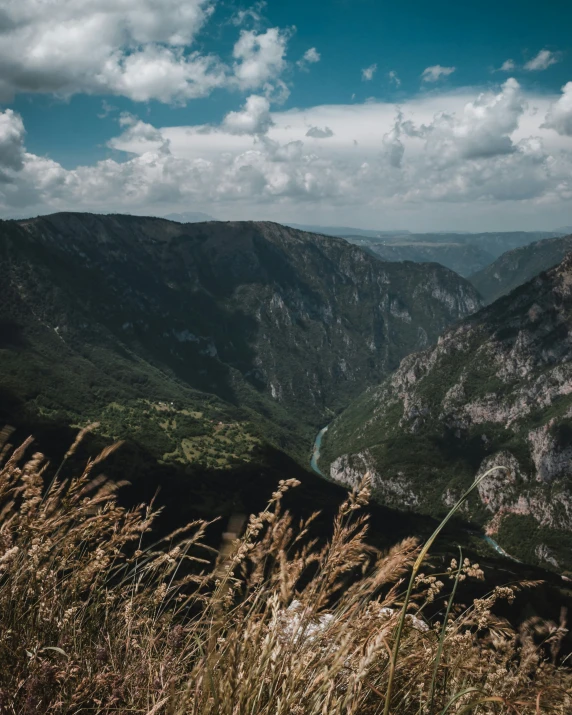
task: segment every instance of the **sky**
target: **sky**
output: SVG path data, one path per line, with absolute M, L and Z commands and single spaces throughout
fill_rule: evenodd
M 390 3 L 377 0 L 277 0 L 4 0 L 0 7 L 0 218 L 21 217 L 66 210 L 160 215 L 197 210 L 223 220 L 248 219 L 419 231 L 551 230 L 572 223 L 572 54 L 569 38 L 572 4 L 562 0 L 461 3 L 449 1 Z

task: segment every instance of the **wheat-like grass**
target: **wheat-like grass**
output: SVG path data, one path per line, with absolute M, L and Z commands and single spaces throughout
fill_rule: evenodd
M 410 538 L 381 554 L 367 544 L 367 482 L 348 496 L 333 524 L 330 538 L 325 544 L 312 538 L 314 516 L 299 524 L 282 507 L 283 492 L 295 486 L 294 480 L 281 481 L 267 509 L 257 516 L 235 515 L 226 531 L 218 557 L 201 544 L 208 524 L 196 521 L 149 547 L 156 510 L 143 505 L 128 511 L 117 504 L 116 486 L 97 473 L 103 457 L 90 461 L 77 478 L 47 480 L 47 463 L 28 440 L 15 450 L 7 446 L 9 432 L 0 433 L 0 712 L 12 715 L 87 713 L 142 713 L 150 715 L 370 715 L 381 713 L 389 691 L 388 711 L 395 715 L 462 713 L 572 713 L 571 672 L 557 665 L 557 652 L 565 630 L 565 615 L 559 625 L 536 621 L 523 624 L 519 634 L 493 614 L 498 599 L 514 599 L 515 587 L 498 588 L 464 608 L 449 606 L 444 624 L 429 622 L 424 615 L 427 603 L 448 593 L 461 578 L 483 576 L 474 563 L 453 563 L 445 576 L 419 574 L 423 547 Z M 540 632 L 550 648 L 539 650 L 535 634 Z M 411 575 L 408 600 L 404 603 L 405 581 Z

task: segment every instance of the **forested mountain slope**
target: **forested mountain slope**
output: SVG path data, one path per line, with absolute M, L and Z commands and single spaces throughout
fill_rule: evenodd
M 0 222 L 0 274 L 2 335 L 0 349 L 0 374 L 5 406 L 11 403 L 31 414 L 75 424 L 96 418 L 110 436 L 141 436 L 161 458 L 222 465 L 247 457 L 259 441 L 267 440 L 291 453 L 304 454 L 314 427 L 397 366 L 404 355 L 434 342 L 445 327 L 479 307 L 479 297 L 471 284 L 438 265 L 384 264 L 344 240 L 305 233 L 276 224 L 251 222 L 182 224 L 151 218 L 64 213 L 35 219 Z

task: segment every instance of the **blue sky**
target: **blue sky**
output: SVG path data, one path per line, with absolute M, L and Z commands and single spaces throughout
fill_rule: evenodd
M 221 218 L 263 218 L 433 230 L 541 227 L 572 222 L 572 54 L 568 48 L 572 6 L 555 0 L 542 4 L 516 1 L 465 3 L 438 1 L 391 4 L 373 0 L 315 0 L 257 3 L 192 0 L 109 0 L 20 0 L 9 3 L 0 44 L 0 215 L 9 216 L 69 208 L 161 214 L 185 210 L 203 210 Z

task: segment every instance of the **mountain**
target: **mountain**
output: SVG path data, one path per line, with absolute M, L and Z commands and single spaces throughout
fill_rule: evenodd
M 188 212 L 175 213 L 171 213 L 165 216 L 165 219 L 175 221 L 181 223 L 190 223 L 212 221 L 217 220 L 208 214 L 201 212 L 194 212 L 186 211 Z
M 494 259 L 494 255 L 476 244 L 457 242 L 440 242 L 423 241 L 419 239 L 410 240 L 408 236 L 382 241 L 352 236 L 345 239 L 361 247 L 382 260 L 391 261 L 436 262 L 466 277 L 491 263 Z
M 501 464 L 511 469 L 508 474 L 497 473 L 487 478 L 470 498 L 461 517 L 485 527 L 508 553 L 518 558 L 559 569 L 572 567 L 572 255 L 568 255 L 563 262 L 445 332 L 436 346 L 405 358 L 397 371 L 377 387 L 370 388 L 331 424 L 322 445 L 320 467 L 338 482 L 351 483 L 368 470 L 372 474 L 376 498 L 384 504 L 405 507 L 418 512 L 442 516 L 474 479 L 492 465 Z
M 367 237 L 378 238 L 388 236 L 406 235 L 410 233 L 408 230 L 385 230 L 361 229 L 348 227 L 312 225 L 291 223 L 286 223 L 285 225 L 298 230 L 302 230 L 308 232 L 337 237 Z
M 484 268 L 505 252 L 545 238 L 560 235 L 552 232 L 542 232 L 458 233 L 442 233 L 436 233 L 380 236 L 344 235 L 347 240 L 361 247 L 384 260 L 402 261 L 407 260 L 418 262 L 437 262 L 465 277 L 471 276 Z
M 469 279 L 483 297 L 486 303 L 491 303 L 499 297 L 508 293 L 518 286 L 526 282 L 543 271 L 559 263 L 572 249 L 572 235 L 562 237 L 545 239 L 508 252 L 483 269 L 473 274 Z
M 29 220 L 0 222 L 0 288 L 2 292 L 0 362 L 4 406 L 13 405 L 30 421 L 34 415 L 72 425 L 96 419 L 107 436 L 135 438 L 162 461 L 226 468 L 248 460 L 267 442 L 305 462 L 311 433 L 368 386 L 384 378 L 406 354 L 434 342 L 445 327 L 480 307 L 478 295 L 470 283 L 437 265 L 383 263 L 342 240 L 305 233 L 271 223 L 231 222 L 182 224 L 161 219 L 130 216 L 63 213 Z

